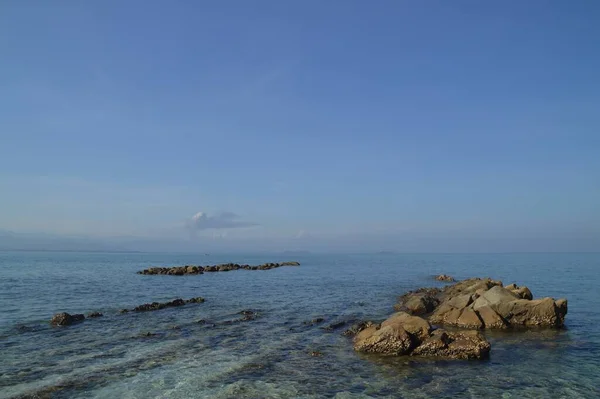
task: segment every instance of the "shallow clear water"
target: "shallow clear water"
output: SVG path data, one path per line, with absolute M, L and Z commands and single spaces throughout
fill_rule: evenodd
M 35 393 L 40 397 L 153 398 L 418 398 L 493 397 L 516 398 L 600 398 L 600 254 L 398 254 L 344 255 L 260 256 L 206 256 L 194 254 L 109 254 L 0 252 L 0 399 Z M 535 297 L 552 296 L 570 299 L 566 330 L 487 334 L 492 344 L 491 359 L 484 361 L 439 361 L 369 356 L 354 353 L 349 339 L 341 335 L 344 328 L 329 332 L 319 328 L 334 322 L 355 319 L 381 319 L 392 313 L 396 297 L 411 288 L 439 285 L 430 276 L 447 272 L 458 278 L 485 276 L 529 286 Z M 297 259 L 303 266 L 260 271 L 236 271 L 190 276 L 141 276 L 134 272 L 149 266 L 233 262 L 254 264 Z M 118 310 L 147 302 L 204 296 L 206 303 L 138 314 L 118 314 Z M 62 311 L 73 313 L 104 312 L 104 317 L 63 328 L 50 328 L 48 321 L 54 313 Z M 259 311 L 257 320 L 237 322 L 243 309 Z M 319 317 L 326 318 L 321 325 L 307 326 L 303 322 Z M 321 357 L 310 356 L 311 351 L 323 352 Z M 157 335 L 144 337 L 146 331 Z

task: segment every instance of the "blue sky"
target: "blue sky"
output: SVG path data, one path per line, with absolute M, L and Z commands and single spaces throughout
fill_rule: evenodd
M 138 237 L 183 248 L 325 249 L 434 251 L 527 250 L 600 250 L 600 17 L 600 3 L 590 0 L 574 2 L 557 1 L 497 2 L 463 1 L 309 1 L 297 2 L 263 1 L 196 2 L 192 1 L 1 2 L 0 11 L 0 230 L 112 238 Z

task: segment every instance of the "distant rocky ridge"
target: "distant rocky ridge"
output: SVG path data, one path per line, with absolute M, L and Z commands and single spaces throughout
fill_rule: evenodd
M 274 263 L 267 263 L 255 266 L 251 266 L 246 264 L 242 265 L 235 263 L 231 263 L 208 266 L 200 266 L 192 265 L 169 267 L 153 267 L 137 272 L 138 274 L 149 275 L 174 275 L 178 276 L 189 275 L 196 275 L 208 272 L 222 272 L 238 270 L 268 270 L 285 266 L 299 266 L 301 263 L 294 261 L 288 261 L 290 262 Z

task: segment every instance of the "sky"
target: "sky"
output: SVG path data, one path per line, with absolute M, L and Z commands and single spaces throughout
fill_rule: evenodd
M 588 0 L 570 2 L 549 0 L 488 2 L 474 1 L 225 1 L 221 2 L 112 0 L 98 2 L 30 0 L 0 2 L 0 228 L 13 234 L 81 237 L 138 248 L 169 250 L 383 250 L 416 252 L 461 251 L 600 251 L 600 50 L 600 2 Z

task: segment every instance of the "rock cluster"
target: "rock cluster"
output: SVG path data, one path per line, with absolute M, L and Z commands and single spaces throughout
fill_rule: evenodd
M 376 353 L 384 355 L 403 355 L 437 357 L 453 359 L 482 359 L 489 355 L 490 344 L 478 331 L 449 332 L 442 329 L 434 330 L 428 321 L 420 317 L 411 315 L 405 312 L 398 312 L 380 324 L 364 326 L 354 339 L 354 349 L 359 352 Z
M 454 278 L 450 276 L 445 274 L 442 274 L 437 276 L 434 278 L 438 281 L 449 282 L 454 282 L 455 280 Z
M 435 288 L 425 288 L 409 292 L 400 297 L 399 303 L 394 306 L 397 311 L 404 311 L 413 315 L 423 315 L 433 324 L 451 326 L 470 329 L 482 329 L 486 328 L 503 329 L 518 327 L 536 327 L 559 328 L 563 326 L 565 317 L 567 313 L 567 299 L 560 299 L 546 298 L 534 300 L 531 292 L 528 287 L 512 284 L 504 287 L 502 281 L 474 278 L 465 280 L 441 289 Z
M 267 263 L 255 266 L 235 264 L 233 263 L 224 264 L 209 266 L 199 266 L 191 265 L 171 267 L 154 267 L 137 272 L 138 274 L 149 275 L 174 275 L 178 276 L 187 275 L 196 275 L 208 272 L 219 272 L 239 270 L 268 270 L 285 266 L 300 266 L 299 262 L 291 261 L 293 262 L 271 263 Z

